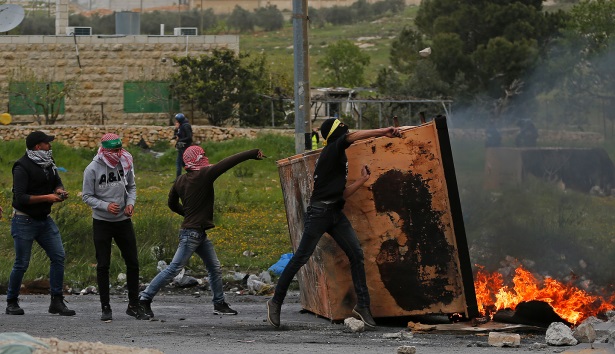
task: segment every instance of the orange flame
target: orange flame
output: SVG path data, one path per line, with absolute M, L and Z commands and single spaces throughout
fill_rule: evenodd
M 504 285 L 503 276 L 496 272 L 491 274 L 485 271 L 483 266 L 479 266 L 474 282 L 479 312 L 484 316 L 492 316 L 495 311 L 508 308 L 514 310 L 519 302 L 534 300 L 544 301 L 550 305 L 559 316 L 571 323 L 576 324 L 590 316 L 609 310 L 615 309 L 615 305 L 613 305 L 614 295 L 607 301 L 601 296 L 591 295 L 584 291 L 571 285 L 567 285 L 551 278 L 538 279 L 531 273 L 520 266 L 515 271 L 512 289 Z

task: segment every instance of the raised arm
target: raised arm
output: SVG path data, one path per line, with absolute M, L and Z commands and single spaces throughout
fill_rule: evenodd
M 214 179 L 218 178 L 222 174 L 229 170 L 231 168 L 242 162 L 252 159 L 261 160 L 265 157 L 260 149 L 254 149 L 232 155 L 220 161 L 212 166 L 209 173 L 211 173 Z
M 391 138 L 396 137 L 401 137 L 401 133 L 399 128 L 391 127 L 386 128 L 377 129 L 369 130 L 362 130 L 353 132 L 346 135 L 346 140 L 348 143 L 352 143 L 358 140 L 375 137 L 379 137 L 386 136 Z

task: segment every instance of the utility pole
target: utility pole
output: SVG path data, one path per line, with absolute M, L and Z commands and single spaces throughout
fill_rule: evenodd
M 295 151 L 298 155 L 311 147 L 310 93 L 309 72 L 309 61 L 308 56 L 309 52 L 308 39 L 308 11 L 307 0 L 293 0 L 293 32 L 294 54 L 294 87 L 295 131 Z
M 203 0 L 200 0 L 200 27 L 199 32 L 201 35 L 204 34 L 203 25 L 204 27 L 203 20 Z

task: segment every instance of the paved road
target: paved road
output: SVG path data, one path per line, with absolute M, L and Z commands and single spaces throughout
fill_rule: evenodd
M 551 347 L 537 351 L 530 348 L 531 343 L 544 342 L 544 335 L 540 333 L 522 333 L 522 348 L 499 348 L 470 346 L 487 342 L 487 335 L 445 334 L 416 334 L 410 339 L 386 339 L 382 335 L 405 330 L 403 324 L 387 323 L 364 333 L 349 333 L 344 330 L 344 324 L 333 324 L 328 320 L 309 313 L 301 313 L 301 307 L 298 301 L 298 293 L 289 293 L 282 314 L 282 328 L 277 330 L 265 323 L 266 311 L 265 304 L 267 297 L 228 294 L 227 301 L 239 312 L 239 316 L 217 316 L 212 313 L 211 295 L 206 293 L 202 296 L 193 294 L 159 293 L 152 305 L 157 320 L 149 321 L 138 321 L 124 314 L 127 305 L 125 296 L 112 295 L 113 321 L 107 323 L 100 321 L 100 307 L 97 295 L 68 296 L 69 307 L 78 311 L 75 317 L 62 317 L 47 313 L 50 297 L 43 295 L 21 295 L 21 305 L 27 313 L 23 316 L 11 316 L 0 313 L 0 332 L 24 332 L 37 337 L 54 337 L 68 341 L 83 341 L 157 349 L 167 353 L 325 353 L 329 354 L 354 353 L 396 353 L 398 346 L 415 346 L 418 353 L 432 354 L 465 353 L 516 353 L 523 352 L 560 353 L 574 348 Z M 0 302 L 4 307 L 6 296 L 0 296 Z M 594 354 L 606 353 L 602 351 L 593 351 Z

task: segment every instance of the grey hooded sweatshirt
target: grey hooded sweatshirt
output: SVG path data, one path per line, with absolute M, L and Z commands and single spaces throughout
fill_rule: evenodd
M 86 168 L 84 172 L 82 192 L 82 199 L 86 204 L 92 208 L 92 217 L 99 220 L 115 222 L 124 220 L 130 218 L 124 214 L 124 210 L 127 205 L 134 205 L 136 200 L 136 189 L 134 173 L 134 168 L 125 174 L 120 162 L 115 168 L 109 168 L 101 158 L 95 156 L 93 160 Z M 109 204 L 114 202 L 120 205 L 120 211 L 116 216 L 107 210 Z

